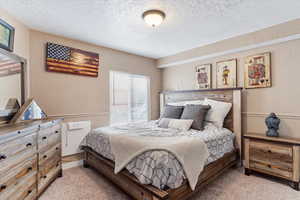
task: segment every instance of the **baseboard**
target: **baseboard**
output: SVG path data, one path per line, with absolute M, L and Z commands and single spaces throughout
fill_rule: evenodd
M 83 165 L 83 160 L 80 160 L 76 161 L 64 163 L 62 165 L 63 170 L 70 169 L 71 168 L 78 167 Z

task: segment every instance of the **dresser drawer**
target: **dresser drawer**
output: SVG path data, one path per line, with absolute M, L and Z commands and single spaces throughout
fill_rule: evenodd
M 36 176 L 34 182 L 33 181 L 28 183 L 24 184 L 24 186 L 19 188 L 20 189 L 19 192 L 12 196 L 14 197 L 10 198 L 13 200 L 35 200 L 37 196 L 37 189 Z
M 39 154 L 39 166 L 42 166 L 43 165 L 54 157 L 57 157 L 61 159 L 61 144 L 60 142 L 55 144 L 51 147 L 52 148 L 45 150 L 47 151 L 41 152 Z
M 13 185 L 0 193 L 0 199 L 15 200 L 22 200 L 31 196 L 36 196 L 36 190 L 37 184 L 36 179 L 37 175 L 36 171 L 33 171 L 28 174 L 21 180 L 17 183 L 18 184 Z
M 4 175 L 11 169 L 19 165 L 29 159 L 37 155 L 36 148 L 31 147 L 25 151 L 15 155 L 11 155 L 1 162 L 0 163 L 0 175 Z
M 48 131 L 40 132 L 38 136 L 38 148 L 39 152 L 44 151 L 46 149 L 52 148 L 51 147 L 51 146 L 61 141 L 61 133 L 60 129 L 58 130 L 53 129 L 56 131 Z
M 40 168 L 38 176 L 38 193 L 41 194 L 46 187 L 56 178 L 61 171 L 62 167 L 61 166 L 61 159 L 57 157 L 53 157 L 46 163 L 42 166 Z
M 0 166 L 2 162 L 4 162 L 12 157 L 16 156 L 21 153 L 25 151 L 31 150 L 36 151 L 36 133 L 35 133 L 13 140 L 6 142 L 8 143 L 2 144 L 0 146 Z
M 2 193 L 8 190 L 15 185 L 16 185 L 20 182 L 29 174 L 33 172 L 35 172 L 36 174 L 37 168 L 37 156 L 35 155 L 23 162 L 3 173 L 1 173 L 0 182 L 0 193 Z
M 39 130 L 39 134 L 41 137 L 46 136 L 50 134 L 60 133 L 61 131 L 61 126 L 60 124 L 56 124 L 51 126 L 50 126 L 47 128 L 46 128 Z

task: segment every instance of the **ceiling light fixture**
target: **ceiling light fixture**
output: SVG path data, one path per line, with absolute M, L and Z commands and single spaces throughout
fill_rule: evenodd
M 145 22 L 149 25 L 153 27 L 159 26 L 163 21 L 165 18 L 165 13 L 159 10 L 147 10 L 149 11 L 145 11 L 142 16 Z

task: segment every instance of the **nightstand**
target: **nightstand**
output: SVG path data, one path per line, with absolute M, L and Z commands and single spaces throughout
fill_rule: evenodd
M 252 171 L 254 171 L 266 174 L 288 180 L 292 188 L 299 191 L 300 169 L 300 141 L 299 139 L 283 137 L 269 137 L 261 134 L 249 133 L 244 135 L 245 153 L 245 174 L 250 175 Z

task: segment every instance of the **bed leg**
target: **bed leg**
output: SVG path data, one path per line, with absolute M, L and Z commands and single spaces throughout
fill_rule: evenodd
M 244 174 L 248 176 L 250 176 L 252 171 L 249 169 L 245 168 Z
M 84 160 L 83 163 L 83 167 L 86 168 L 90 168 L 90 165 L 88 164 L 86 160 Z
M 59 178 L 63 177 L 63 173 L 62 168 L 58 174 L 58 178 Z

